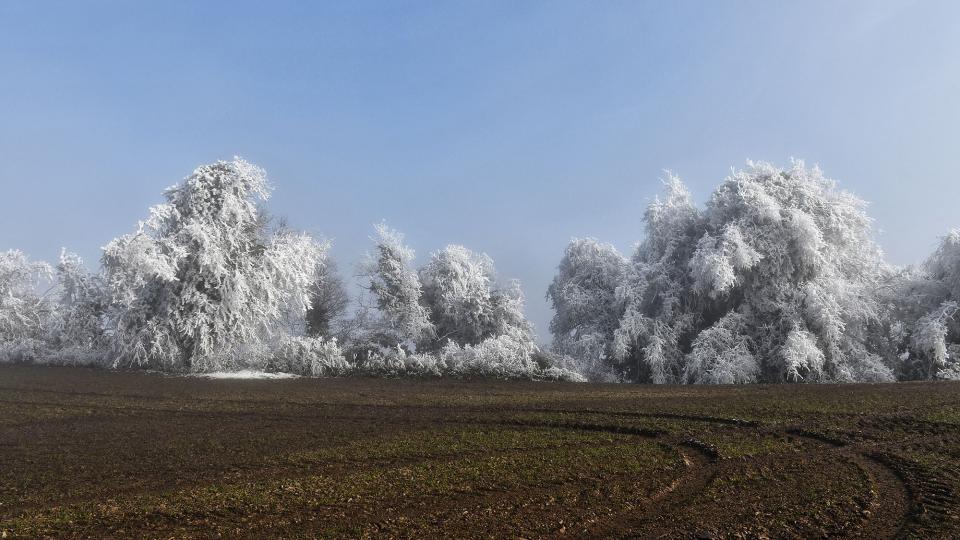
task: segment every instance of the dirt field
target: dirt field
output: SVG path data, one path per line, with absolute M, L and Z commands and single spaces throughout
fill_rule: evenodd
M 69 537 L 635 537 L 960 537 L 960 383 L 837 386 L 656 387 L 627 385 L 388 380 L 207 380 L 65 368 L 1 367 L 0 372 L 0 529 L 4 537 L 64 536 Z

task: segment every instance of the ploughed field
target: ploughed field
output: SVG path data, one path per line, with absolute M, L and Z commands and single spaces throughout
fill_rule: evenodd
M 695 387 L 433 380 L 317 379 L 271 380 L 211 380 L 144 373 L 62 368 L 0 367 L 0 530 L 7 537 L 61 536 L 66 537 L 594 537 L 960 537 L 960 383 Z

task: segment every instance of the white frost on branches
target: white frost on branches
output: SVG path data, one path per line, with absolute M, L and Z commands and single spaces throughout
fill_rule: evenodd
M 462 345 L 476 345 L 487 339 L 503 335 L 510 335 L 519 340 L 533 342 L 532 329 L 523 314 L 524 298 L 518 282 L 512 281 L 505 287 L 498 286 L 492 259 L 485 254 L 478 254 L 458 245 L 450 245 L 434 254 L 428 264 L 419 271 L 423 287 L 423 300 L 435 329 L 434 343 L 425 348 L 433 348 L 445 345 L 449 341 Z
M 760 365 L 751 352 L 751 346 L 743 325 L 743 317 L 732 312 L 698 334 L 691 346 L 691 350 L 685 359 L 684 378 L 686 382 L 697 384 L 740 384 L 756 382 L 760 373 Z
M 547 297 L 552 303 L 554 315 L 550 323 L 550 330 L 554 337 L 553 348 L 559 353 L 571 356 L 578 361 L 580 371 L 595 380 L 610 381 L 616 380 L 616 375 L 610 368 L 609 362 L 613 355 L 613 336 L 618 327 L 622 312 L 617 290 L 628 271 L 628 261 L 613 246 L 589 238 L 572 240 L 566 248 L 558 268 L 558 273 L 547 290 Z
M 31 261 L 23 252 L 17 250 L 0 251 L 0 361 L 31 361 L 42 354 L 51 328 L 51 320 L 55 305 L 47 294 L 41 294 L 38 290 L 43 282 L 51 280 L 54 272 L 47 263 Z
M 705 208 L 697 209 L 684 185 L 672 175 L 667 178 L 665 196 L 649 205 L 644 216 L 647 233 L 615 288 L 615 302 L 605 301 L 604 306 L 616 306 L 620 316 L 613 334 L 591 333 L 603 337 L 602 348 L 611 350 L 610 366 L 628 379 L 658 383 L 679 382 L 733 382 L 803 380 L 891 380 L 895 373 L 879 354 L 883 310 L 874 291 L 890 272 L 872 238 L 873 230 L 862 201 L 838 188 L 818 170 L 797 162 L 786 170 L 764 163 L 752 163 L 725 179 L 712 195 Z M 567 281 L 566 256 L 549 295 L 555 300 Z M 554 325 L 555 344 L 567 340 L 568 326 Z M 561 302 L 557 314 L 566 317 L 566 306 Z
M 781 362 L 780 370 L 787 381 L 817 380 L 822 376 L 825 362 L 825 356 L 818 346 L 816 336 L 808 331 L 796 328 L 788 334 L 778 356 Z
M 377 224 L 375 228 L 375 252 L 368 255 L 361 267 L 361 271 L 368 282 L 369 289 L 374 297 L 377 308 L 383 317 L 384 332 L 388 334 L 387 339 L 393 342 L 386 346 L 419 340 L 434 332 L 425 307 L 420 304 L 421 283 L 416 271 L 411 267 L 415 255 L 414 251 L 403 243 L 403 235 L 383 224 Z
M 242 365 L 245 350 L 269 339 L 289 310 L 303 314 L 309 304 L 309 292 L 317 266 L 322 265 L 328 245 L 301 234 L 288 233 L 268 234 L 256 201 L 269 197 L 269 187 L 264 170 L 239 159 L 200 167 L 181 184 L 166 191 L 167 202 L 151 209 L 149 219 L 141 223 L 137 232 L 119 237 L 104 247 L 103 262 L 112 297 L 111 322 L 117 365 L 136 365 L 197 372 L 221 370 Z
M 902 369 L 904 378 L 940 378 L 960 380 L 960 321 L 957 316 L 960 311 L 960 231 L 953 230 L 943 237 L 934 253 L 917 269 L 910 269 L 898 275 L 888 296 L 894 308 L 890 329 L 891 337 L 899 347 L 898 351 L 903 361 Z
M 199 167 L 180 184 L 165 191 L 165 203 L 153 207 L 135 232 L 115 238 L 103 250 L 102 271 L 88 272 L 79 257 L 64 250 L 56 267 L 31 260 L 19 250 L 0 252 L 0 361 L 147 367 L 177 372 L 264 371 L 312 376 L 377 375 L 451 376 L 710 384 L 883 381 L 898 379 L 960 379 L 960 231 L 951 231 L 921 266 L 896 269 L 886 264 L 875 242 L 865 203 L 800 161 L 783 170 L 767 163 L 749 163 L 723 180 L 703 207 L 697 205 L 679 178 L 668 174 L 664 195 L 647 206 L 643 215 L 646 235 L 628 260 L 612 246 L 593 239 L 574 239 L 567 246 L 546 296 L 556 312 L 550 324 L 554 352 L 542 351 L 524 312 L 524 296 L 518 281 L 499 281 L 491 257 L 454 244 L 438 251 L 418 270 L 400 232 L 377 225 L 373 251 L 360 267 L 366 290 L 353 317 L 344 316 L 351 301 L 328 256 L 329 243 L 273 224 L 261 205 L 270 195 L 265 171 L 238 158 Z
M 376 303 L 380 317 L 372 317 L 361 309 L 356 324 L 360 329 L 349 354 L 355 372 L 391 376 L 403 374 L 468 377 L 527 378 L 581 380 L 576 373 L 551 363 L 552 358 L 541 354 L 531 326 L 523 314 L 524 298 L 518 281 L 511 281 L 504 285 L 498 284 L 492 259 L 485 254 L 475 253 L 462 246 L 451 245 L 433 254 L 429 262 L 417 272 L 412 267 L 413 251 L 403 243 L 401 234 L 382 225 L 376 227 L 375 250 L 360 267 Z

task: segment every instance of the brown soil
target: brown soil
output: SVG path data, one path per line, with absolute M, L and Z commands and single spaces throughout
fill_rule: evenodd
M 894 538 L 960 538 L 960 383 L 825 386 L 667 387 L 438 380 L 310 379 L 261 381 L 207 380 L 134 372 L 0 366 L 0 534 L 4 537 L 403 537 L 805 538 L 818 537 Z

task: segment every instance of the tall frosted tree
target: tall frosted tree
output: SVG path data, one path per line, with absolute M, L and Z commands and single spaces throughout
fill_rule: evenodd
M 104 329 L 105 318 L 109 303 L 109 294 L 102 275 L 89 272 L 78 255 L 62 250 L 58 264 L 55 267 L 57 283 L 59 287 L 58 324 L 56 339 L 60 349 L 71 351 L 75 355 L 86 357 L 88 361 L 101 361 L 108 346 L 108 337 Z
M 433 254 L 431 259 L 420 271 L 420 277 L 423 284 L 423 302 L 428 308 L 431 320 L 435 326 L 435 338 L 432 348 L 440 347 L 448 341 L 461 345 L 475 345 L 488 338 L 507 334 L 532 340 L 532 329 L 523 314 L 523 296 L 518 282 L 511 282 L 505 287 L 498 286 L 493 261 L 487 254 L 475 253 L 460 245 L 451 245 Z
M 430 321 L 426 310 L 420 303 L 422 288 L 420 280 L 412 265 L 415 253 L 412 249 L 404 244 L 402 234 L 382 224 L 375 225 L 374 250 L 361 265 L 361 270 L 381 316 L 377 324 L 380 328 L 374 331 L 381 336 L 375 339 L 379 341 L 388 340 L 393 343 L 383 343 L 390 346 L 420 340 L 433 332 L 433 326 Z
M 589 239 L 573 239 L 566 248 L 558 268 L 558 273 L 548 288 L 547 297 L 554 309 L 554 315 L 550 323 L 554 350 L 578 360 L 581 364 L 581 370 L 595 379 L 608 380 L 612 378 L 609 364 L 614 355 L 613 340 L 623 310 L 616 294 L 628 270 L 628 261 L 613 246 Z
M 960 288 L 960 231 L 953 230 L 943 237 L 934 253 L 918 268 L 907 269 L 891 280 L 892 286 L 887 296 L 894 308 L 890 330 L 891 335 L 898 345 L 902 361 L 901 377 L 908 379 L 922 379 L 937 378 L 960 379 Z
M 696 210 L 674 180 L 667 203 L 654 203 L 647 212 L 648 237 L 635 256 L 633 285 L 626 290 L 629 306 L 617 336 L 621 356 L 634 353 L 649 369 L 655 382 L 679 381 L 702 382 L 891 380 L 894 372 L 875 351 L 881 310 L 873 291 L 888 271 L 872 238 L 873 230 L 862 200 L 839 189 L 816 168 L 807 168 L 797 161 L 786 170 L 764 163 L 752 163 L 728 177 L 715 191 L 703 212 Z
M 111 297 L 111 328 L 118 364 L 152 366 L 163 369 L 197 371 L 235 368 L 243 359 L 242 349 L 264 342 L 281 330 L 280 323 L 290 310 L 305 313 L 317 267 L 322 264 L 328 246 L 305 235 L 286 232 L 269 235 L 257 203 L 270 197 L 265 171 L 239 158 L 199 167 L 180 184 L 165 191 L 166 203 L 151 208 L 149 218 L 139 224 L 137 232 L 116 238 L 104 248 L 103 263 Z
M 40 291 L 41 285 L 48 284 L 53 276 L 52 268 L 46 263 L 31 260 L 20 250 L 9 250 L 0 253 L 0 360 L 12 361 L 19 360 L 36 360 L 38 355 L 43 354 L 52 328 L 52 318 L 56 309 L 56 305 L 51 296 Z
M 690 341 L 695 327 L 695 306 L 690 304 L 698 300 L 691 295 L 693 279 L 687 265 L 695 250 L 697 241 L 703 233 L 704 219 L 693 203 L 689 192 L 677 177 L 669 176 L 664 199 L 658 198 L 647 207 L 644 216 L 647 232 L 646 237 L 634 253 L 623 283 L 617 290 L 617 298 L 624 310 L 613 340 L 614 366 L 628 379 L 658 383 L 680 381 L 683 369 L 684 341 Z
M 613 253 L 589 254 L 597 249 L 585 244 L 590 264 L 571 265 L 571 247 L 548 294 L 556 305 L 555 339 L 584 333 L 597 338 L 599 349 L 610 350 L 610 366 L 628 379 L 653 382 L 740 383 L 759 381 L 880 381 L 893 379 L 895 365 L 884 323 L 887 312 L 876 292 L 892 275 L 873 239 L 872 224 L 860 199 L 839 189 L 818 170 L 797 162 L 785 170 L 765 163 L 752 163 L 723 180 L 703 209 L 697 207 L 680 179 L 669 177 L 665 196 L 648 205 L 644 217 L 646 236 L 618 279 Z M 620 315 L 614 331 L 602 324 L 612 312 Z M 588 321 L 581 328 L 569 321 Z

